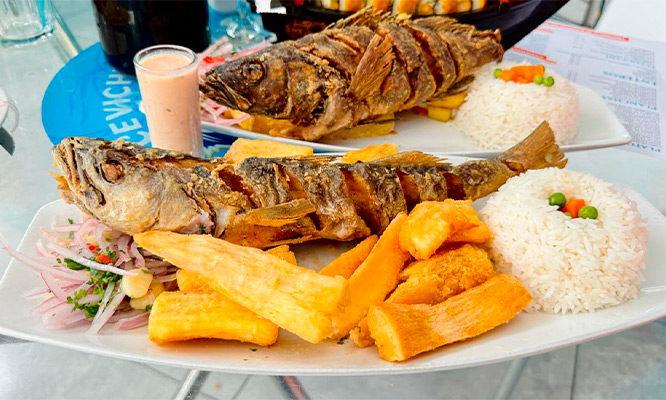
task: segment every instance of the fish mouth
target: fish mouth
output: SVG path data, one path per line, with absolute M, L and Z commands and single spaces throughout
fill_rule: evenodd
M 247 111 L 252 106 L 252 102 L 238 92 L 227 84 L 213 71 L 206 76 L 204 82 L 200 84 L 200 89 L 206 96 L 223 105 L 243 111 Z
M 84 167 L 78 167 L 85 164 L 82 156 L 76 151 L 76 147 L 83 148 L 85 145 L 73 137 L 62 139 L 61 143 L 53 147 L 52 154 L 56 165 L 60 171 L 60 175 L 56 172 L 54 175 L 63 198 L 69 203 L 74 203 L 85 210 L 92 204 L 103 206 L 105 202 L 104 196 L 98 188 L 94 186 Z

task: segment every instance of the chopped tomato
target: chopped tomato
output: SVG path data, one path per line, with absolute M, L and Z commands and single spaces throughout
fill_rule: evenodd
M 568 212 L 570 213 L 572 218 L 578 218 L 578 213 L 580 209 L 586 205 L 586 203 L 584 199 L 572 199 L 566 202 L 566 204 L 560 211 L 564 212 Z
M 213 63 L 214 61 L 214 59 L 213 58 L 209 56 L 205 56 L 203 59 L 204 63 L 209 64 Z
M 95 251 L 99 248 L 97 246 L 93 245 L 89 245 L 89 250 L 91 251 Z
M 110 257 L 105 254 L 98 254 L 100 255 L 96 256 L 95 261 L 105 264 L 112 264 L 113 262 L 113 261 Z
M 412 110 L 413 112 L 419 115 L 428 115 L 428 110 L 425 108 L 418 106 L 416 106 L 412 108 Z

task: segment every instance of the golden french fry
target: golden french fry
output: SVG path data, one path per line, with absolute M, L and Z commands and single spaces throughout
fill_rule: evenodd
M 437 348 L 444 345 L 474 337 L 507 322 L 515 316 L 532 301 L 530 294 L 516 278 L 510 275 L 499 275 L 474 288 L 452 297 L 437 305 L 414 304 L 410 305 L 397 304 L 385 302 L 373 305 L 368 312 L 368 325 L 372 336 L 377 344 L 381 358 L 388 361 L 403 361 L 418 354 Z
M 232 300 L 308 341 L 315 343 L 329 336 L 333 331 L 330 314 L 341 312 L 347 304 L 349 297 L 347 281 L 341 277 L 326 277 L 308 269 L 296 266 L 258 249 L 240 246 L 206 235 L 185 235 L 168 232 L 151 231 L 135 235 L 134 239 L 139 245 L 180 268 L 206 276 L 209 285 Z
M 230 300 L 220 293 L 198 293 L 164 292 L 157 297 L 152 307 L 148 327 L 150 340 L 156 344 L 202 338 L 209 338 L 244 341 L 264 346 L 274 345 L 278 336 L 278 326 Z
M 459 210 L 454 201 L 438 202 L 432 201 L 428 201 L 417 204 L 406 219 L 399 237 L 400 245 L 404 251 L 407 251 L 418 260 L 423 260 L 429 258 L 454 233 L 469 226 L 469 218 Z
M 391 156 L 398 153 L 398 149 L 397 145 L 390 143 L 386 143 L 384 144 L 367 146 L 361 149 L 349 151 L 341 158 L 341 163 L 352 164 L 359 162 L 367 162 Z
M 288 245 L 282 245 L 266 250 L 266 252 L 275 256 L 294 265 L 297 265 L 297 260 L 294 253 L 290 249 Z
M 409 254 L 401 249 L 399 245 L 398 236 L 406 217 L 406 213 L 400 213 L 391 222 L 377 242 L 368 256 L 348 280 L 350 300 L 344 311 L 333 315 L 334 331 L 330 338 L 339 339 L 348 335 L 351 330 L 364 318 L 370 306 L 375 303 L 383 301 L 386 297 L 396 286 L 398 282 L 398 275 L 410 258 Z
M 267 140 L 256 139 L 254 140 L 250 139 L 238 138 L 231 145 L 224 157 L 228 161 L 234 163 L 239 163 L 245 159 L 251 157 L 279 157 L 302 156 L 313 156 L 313 148 L 288 144 Z
M 329 276 L 334 276 L 338 275 L 348 279 L 363 262 L 368 256 L 378 240 L 377 235 L 372 235 L 361 242 L 350 250 L 340 255 L 320 270 L 318 274 Z

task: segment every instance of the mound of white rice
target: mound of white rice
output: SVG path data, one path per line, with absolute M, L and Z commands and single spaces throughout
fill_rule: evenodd
M 478 146 L 488 149 L 505 149 L 519 142 L 526 137 L 545 119 L 553 130 L 558 144 L 568 144 L 574 139 L 579 118 L 579 99 L 575 88 L 568 80 L 546 68 L 546 76 L 552 76 L 556 83 L 551 87 L 534 84 L 521 84 L 495 79 L 493 72 L 496 68 L 507 69 L 519 64 L 505 62 L 486 65 L 475 75 L 475 79 L 469 87 L 465 103 L 461 106 L 452 122 L 456 128 L 471 138 Z
M 541 310 L 554 313 L 583 312 L 619 304 L 636 297 L 639 289 L 647 248 L 647 222 L 643 220 L 634 202 L 614 190 L 610 184 L 588 174 L 555 168 L 529 171 L 511 179 L 492 196 L 480 212 L 481 218 L 493 232 L 491 255 L 499 272 L 510 273 L 518 277 L 535 299 L 526 311 L 534 312 Z M 569 218 L 555 207 L 548 204 L 548 197 L 554 192 L 561 192 L 568 198 L 580 198 L 598 209 L 598 220 Z

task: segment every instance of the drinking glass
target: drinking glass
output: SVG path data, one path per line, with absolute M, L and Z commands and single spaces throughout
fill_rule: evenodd
M 151 140 L 153 147 L 177 151 L 200 157 L 203 155 L 203 146 L 199 97 L 198 74 L 198 59 L 195 53 L 185 47 L 172 45 L 159 45 L 147 48 L 137 53 L 134 59 L 134 63 L 147 120 Z
M 7 42 L 19 42 L 32 40 L 53 31 L 53 19 L 50 0 L 0 0 L 0 40 Z
M 226 31 L 227 35 L 231 40 L 235 47 L 239 49 L 246 47 L 254 43 L 255 39 L 259 37 L 261 31 L 260 27 L 251 15 L 250 6 L 246 0 L 238 0 L 237 11 L 237 15 L 229 20 L 222 23 L 227 25 Z

